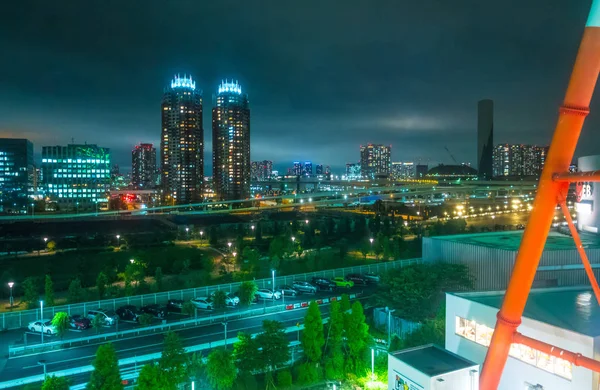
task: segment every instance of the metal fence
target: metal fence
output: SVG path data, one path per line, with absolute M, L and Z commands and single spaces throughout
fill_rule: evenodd
M 1 329 L 16 329 L 25 327 L 31 322 L 43 318 L 52 318 L 56 312 L 65 312 L 70 315 L 79 314 L 86 315 L 88 311 L 101 308 L 108 310 L 114 310 L 125 305 L 143 306 L 149 304 L 166 304 L 168 300 L 173 299 L 189 300 L 198 297 L 208 297 L 213 291 L 222 290 L 228 292 L 235 292 L 239 288 L 240 282 L 208 286 L 127 297 L 44 308 L 42 317 L 41 310 L 37 309 L 2 313 L 0 319 Z M 275 285 L 290 285 L 294 281 L 308 281 L 313 277 L 332 278 L 354 273 L 381 273 L 392 269 L 423 262 L 421 258 L 415 258 L 370 264 L 366 265 L 342 268 L 292 275 L 275 277 Z M 259 288 L 272 288 L 273 278 L 255 280 Z

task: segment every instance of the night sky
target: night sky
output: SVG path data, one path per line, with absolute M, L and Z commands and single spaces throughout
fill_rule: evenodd
M 392 143 L 392 159 L 452 163 L 446 145 L 459 161 L 476 162 L 476 105 L 479 98 L 494 98 L 496 110 L 495 142 L 548 144 L 592 0 L 527 0 L 513 1 L 449 0 L 226 1 L 94 1 L 3 1 L 0 19 L 0 136 L 25 137 L 33 141 L 37 154 L 43 145 L 89 142 L 112 148 L 114 160 L 127 171 L 131 164 L 130 149 L 138 142 L 158 142 L 160 134 L 160 102 L 163 89 L 175 73 L 191 73 L 204 93 L 205 158 L 207 175 L 211 173 L 210 113 L 213 93 L 221 79 L 238 79 L 251 102 L 251 160 L 271 159 L 280 170 L 289 166 L 293 160 L 308 160 L 340 169 L 345 163 L 358 161 L 360 143 Z M 577 155 L 598 153 L 600 110 L 596 98 Z

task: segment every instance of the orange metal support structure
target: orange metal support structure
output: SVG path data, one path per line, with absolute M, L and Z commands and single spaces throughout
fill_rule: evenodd
M 479 386 L 483 390 L 492 390 L 497 389 L 516 330 L 521 322 L 521 318 L 552 222 L 556 205 L 565 198 L 568 190 L 568 181 L 552 180 L 555 173 L 562 175 L 568 172 L 585 118 L 589 111 L 589 106 L 600 68 L 600 0 L 594 0 L 591 9 L 564 101 L 560 111 L 558 121 L 543 171 L 531 214 L 525 230 L 502 306 L 497 316 L 497 322 L 483 367 Z

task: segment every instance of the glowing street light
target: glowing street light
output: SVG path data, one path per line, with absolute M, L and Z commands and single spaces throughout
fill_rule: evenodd
M 230 242 L 227 243 L 229 250 L 231 250 L 232 243 Z
M 8 284 L 10 291 L 10 298 L 9 300 L 11 309 L 13 306 L 14 301 L 13 298 L 13 290 L 14 282 L 9 282 Z
M 120 246 L 120 237 L 122 237 L 118 234 L 117 233 L 116 237 L 118 241 L 118 246 Z
M 373 238 L 369 238 L 370 244 L 372 245 L 374 241 L 374 239 Z
M 45 243 L 49 240 L 47 239 L 49 238 L 45 237 L 43 239 Z
M 40 300 L 40 311 L 41 315 L 40 320 L 42 321 L 43 319 L 43 307 L 44 301 L 42 300 Z M 44 325 L 42 322 L 41 326 L 41 342 L 43 345 L 44 341 L 44 328 L 43 330 Z
M 308 224 L 309 222 L 309 220 L 305 220 L 305 223 Z
M 295 238 L 296 239 L 293 235 L 291 238 L 292 242 L 295 242 Z
M 134 259 L 130 259 L 130 263 L 132 264 L 136 261 Z
M 201 230 L 200 232 L 201 240 L 203 239 L 203 233 L 205 233 Z
M 253 224 L 251 227 L 252 231 L 254 231 L 255 227 Z

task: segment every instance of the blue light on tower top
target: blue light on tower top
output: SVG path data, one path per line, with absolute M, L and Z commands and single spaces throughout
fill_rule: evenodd
M 178 75 L 175 75 L 174 79 L 171 82 L 171 88 L 189 88 L 195 91 L 196 85 L 195 81 L 193 81 L 191 75 L 188 78 L 185 74 L 182 78 Z
M 218 90 L 218 94 L 227 93 L 233 93 L 240 94 L 240 96 L 242 92 L 241 88 L 241 85 L 239 85 L 237 79 L 234 83 L 232 79 L 231 83 L 226 80 L 220 84 Z

